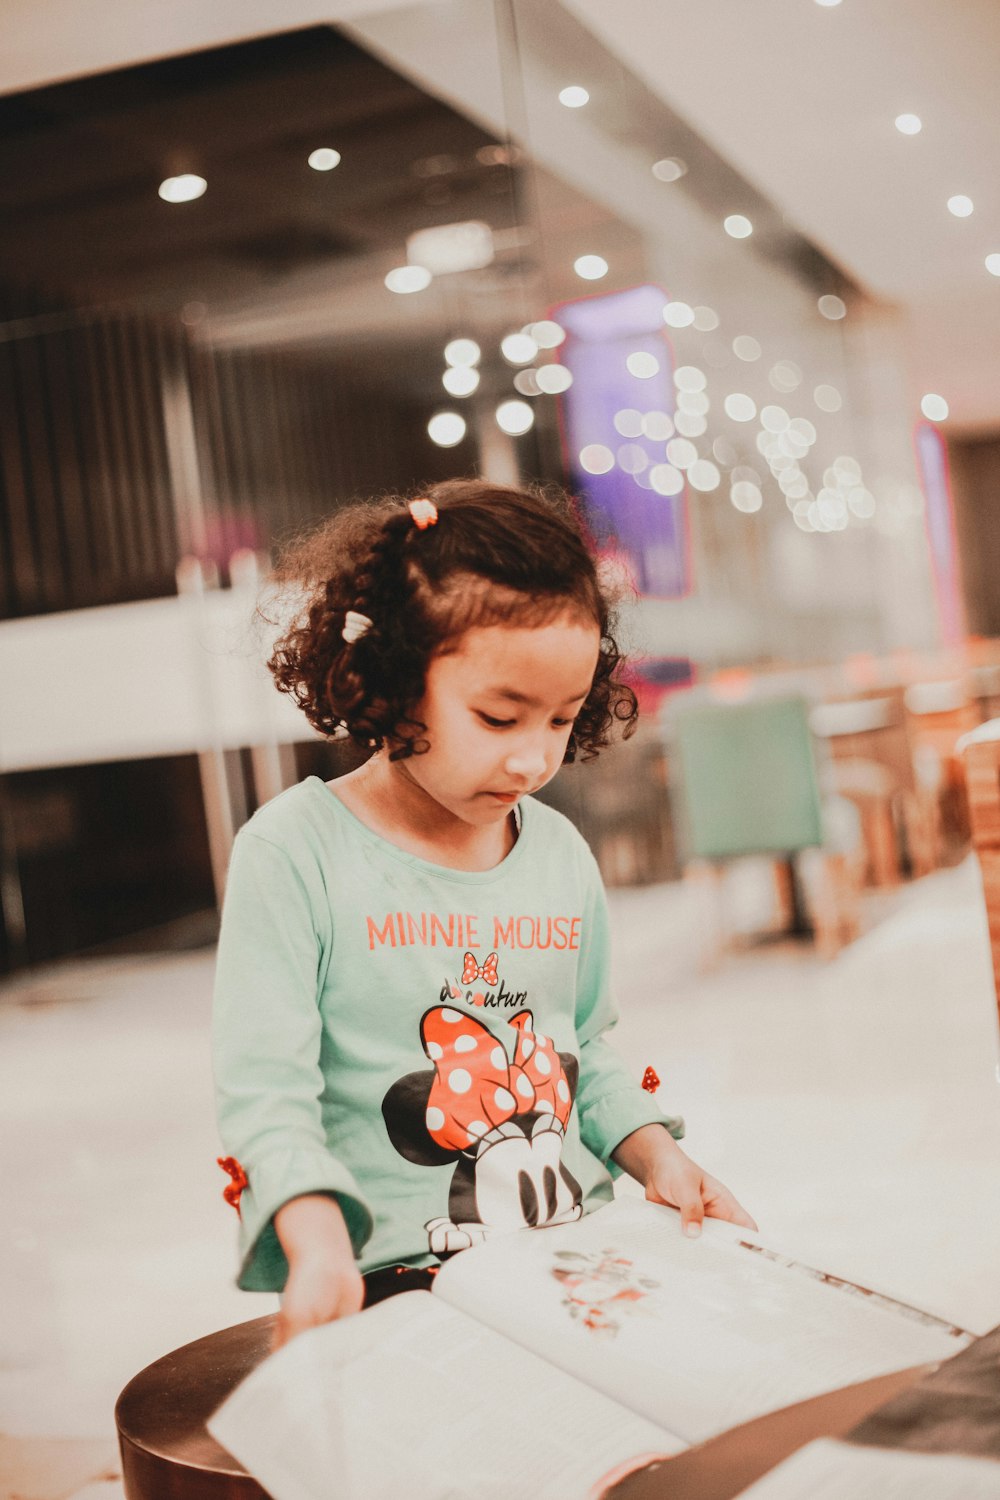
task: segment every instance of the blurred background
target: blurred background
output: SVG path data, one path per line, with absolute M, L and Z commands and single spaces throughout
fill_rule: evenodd
M 65 1161 L 55 1100 L 102 1096 L 108 1133 L 134 1131 L 142 1116 L 108 1104 L 145 1051 L 144 1087 L 166 1104 L 185 1069 L 202 1067 L 204 1000 L 232 834 L 260 803 L 308 773 L 331 777 L 355 764 L 353 750 L 317 739 L 265 674 L 269 627 L 253 611 L 280 541 L 348 500 L 476 473 L 501 482 L 555 481 L 578 495 L 603 563 L 625 590 L 621 625 L 644 715 L 639 735 L 590 766 L 566 768 L 544 795 L 579 824 L 597 852 L 620 931 L 661 934 L 685 976 L 751 937 L 800 935 L 825 960 L 902 912 L 911 953 L 922 888 L 976 949 L 968 994 L 991 1047 L 993 1005 L 978 889 L 962 864 L 971 835 L 960 739 L 1000 709 L 1000 364 L 1000 145 L 996 98 L 1000 13 L 992 1 L 622 0 L 424 0 L 388 7 L 377 0 L 76 8 L 7 0 L 0 63 L 0 927 L 0 995 L 14 1018 L 6 1118 L 51 1162 Z M 24 1325 L 12 1369 L 45 1384 L 61 1347 L 80 1376 L 91 1323 L 64 1340 L 50 1282 L 34 1268 L 49 1320 Z M 237 1315 L 207 1285 L 179 1322 L 156 1321 L 109 1366 L 108 1387 L 142 1357 Z M 105 1191 L 145 1205 L 184 1174 L 149 1145 L 162 1176 L 150 1187 L 138 1152 Z M 23 1271 L 50 1230 L 44 1209 L 8 1245 Z M 95 1408 L 71 1396 L 54 1430 L 92 1437 Z M 98 1147 L 64 1165 L 83 1201 L 104 1158 Z M 109 1276 L 96 1228 L 85 1264 L 62 1265 L 66 1279 Z M 48 1431 L 15 1396 L 0 1429 Z M 158 1029 L 172 1007 L 190 1028 L 178 1052 Z M 229 1275 L 224 1226 L 211 1274 Z M 809 1046 L 829 1053 L 833 1016 Z M 134 1306 L 159 1283 L 155 1259 Z
M 257 645 L 217 639 L 224 601 L 201 598 L 202 625 L 173 598 L 253 588 L 280 538 L 354 496 L 411 488 L 457 473 L 568 484 L 581 497 L 607 560 L 639 597 L 625 621 L 648 728 L 668 695 L 725 670 L 839 666 L 798 685 L 825 699 L 879 690 L 886 716 L 903 719 L 898 690 L 921 678 L 951 680 L 954 700 L 984 698 L 992 652 L 967 640 L 1000 632 L 993 497 L 1000 469 L 1000 380 L 992 345 L 1000 324 L 1000 210 L 993 198 L 989 120 L 1000 24 L 992 5 L 872 7 L 791 0 L 756 5 L 544 4 L 441 1 L 390 8 L 353 3 L 332 16 L 285 7 L 280 31 L 266 9 L 110 16 L 101 34 L 44 6 L 9 16 L 0 103 L 5 231 L 0 251 L 0 844 L 3 862 L 0 966 L 7 969 L 126 942 L 171 923 L 167 942 L 205 939 L 232 830 L 260 796 L 332 758 L 246 671 Z M 658 848 L 626 848 L 627 796 L 587 781 L 618 832 L 601 856 L 610 881 L 662 878 L 678 873 L 668 767 L 660 767 Z M 586 823 L 574 783 L 557 794 Z

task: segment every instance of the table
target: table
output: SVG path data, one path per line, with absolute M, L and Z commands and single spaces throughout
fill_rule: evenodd
M 268 1500 L 267 1494 L 209 1434 L 204 1423 L 232 1389 L 269 1353 L 275 1317 L 271 1315 L 222 1330 L 175 1350 L 142 1370 L 123 1390 L 116 1407 L 126 1500 Z M 618 1482 L 608 1496 L 619 1500 L 727 1500 L 813 1437 L 841 1435 L 897 1394 L 908 1389 L 933 1367 L 920 1366 L 831 1392 L 752 1421 Z

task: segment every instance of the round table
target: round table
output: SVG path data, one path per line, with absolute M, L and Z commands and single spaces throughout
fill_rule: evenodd
M 141 1370 L 122 1391 L 115 1408 L 126 1500 L 268 1500 L 267 1493 L 209 1434 L 204 1423 L 236 1385 L 269 1354 L 276 1315 L 272 1314 L 216 1332 L 179 1348 Z
M 123 1390 L 115 1408 L 127 1500 L 271 1500 L 267 1493 L 209 1434 L 204 1424 L 231 1391 L 270 1352 L 275 1314 L 222 1330 L 175 1350 L 142 1370 Z M 727 1500 L 812 1438 L 840 1435 L 935 1368 L 923 1365 L 836 1390 L 758 1418 L 620 1480 L 609 1494 L 619 1500 Z

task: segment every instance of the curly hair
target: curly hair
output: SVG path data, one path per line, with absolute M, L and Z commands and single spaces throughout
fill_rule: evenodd
M 559 491 L 515 489 L 481 480 L 452 480 L 421 493 L 437 507 L 438 523 L 423 530 L 415 525 L 405 498 L 396 497 L 348 506 L 285 546 L 275 571 L 276 585 L 296 591 L 298 609 L 278 640 L 268 664 L 279 688 L 293 697 L 315 729 L 328 737 L 344 730 L 361 748 L 389 747 L 391 760 L 426 751 L 425 726 L 412 715 L 424 692 L 426 670 L 433 655 L 470 628 L 502 624 L 543 625 L 572 611 L 597 624 L 600 634 L 599 658 L 589 693 L 574 722 L 564 760 L 590 759 L 610 743 L 616 722 L 629 737 L 639 716 L 635 693 L 616 676 L 623 660 L 613 635 L 613 598 L 602 582 L 570 499 Z M 348 610 L 370 617 L 374 627 L 352 643 L 342 636 Z

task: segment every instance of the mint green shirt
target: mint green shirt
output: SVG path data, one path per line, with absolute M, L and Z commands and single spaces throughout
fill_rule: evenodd
M 665 1117 L 603 1037 L 617 1018 L 609 991 L 608 916 L 597 866 L 587 845 L 564 816 L 530 798 L 521 803 L 522 829 L 510 854 L 490 871 L 470 872 L 438 866 L 395 847 L 362 824 L 318 777 L 311 777 L 262 807 L 236 837 L 229 873 L 218 954 L 213 1032 L 220 1133 L 225 1151 L 239 1159 L 250 1181 L 241 1201 L 241 1288 L 280 1291 L 288 1270 L 272 1221 L 283 1203 L 305 1193 L 332 1193 L 342 1208 L 362 1272 L 389 1264 L 427 1265 L 503 1229 L 571 1220 L 612 1197 L 610 1152 L 634 1129 Z

